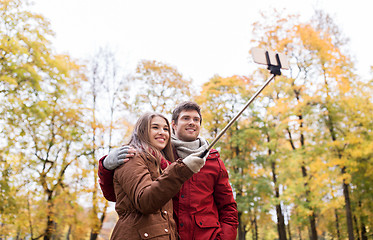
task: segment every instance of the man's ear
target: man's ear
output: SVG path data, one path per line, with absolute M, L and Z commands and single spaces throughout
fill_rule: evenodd
M 176 125 L 174 120 L 171 121 L 172 133 L 175 134 L 176 130 L 175 132 Z

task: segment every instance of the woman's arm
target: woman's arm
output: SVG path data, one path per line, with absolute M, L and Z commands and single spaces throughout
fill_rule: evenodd
M 114 184 L 119 184 L 124 193 L 117 192 L 119 198 L 121 194 L 125 193 L 133 204 L 135 208 L 144 214 L 152 213 L 157 211 L 169 201 L 180 189 L 183 183 L 193 175 L 193 172 L 180 160 L 173 163 L 169 166 L 166 169 L 160 176 L 153 181 L 148 168 L 145 162 L 146 160 L 138 156 L 137 156 L 132 159 L 115 170 L 114 179 Z

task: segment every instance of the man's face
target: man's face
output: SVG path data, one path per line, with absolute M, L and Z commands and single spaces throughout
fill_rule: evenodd
M 200 117 L 197 111 L 195 110 L 182 110 L 179 116 L 176 124 L 173 120 L 172 123 L 172 127 L 175 133 L 176 137 L 180 140 L 188 142 L 196 140 L 199 134 L 201 125 L 200 124 Z

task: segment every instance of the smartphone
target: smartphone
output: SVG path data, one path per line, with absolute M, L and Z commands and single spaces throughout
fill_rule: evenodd
M 281 69 L 289 69 L 289 65 L 287 56 L 285 54 L 281 53 L 276 53 L 272 51 L 268 50 L 268 51 L 263 49 L 257 48 L 252 48 L 251 50 L 254 62 L 260 64 L 268 65 L 266 54 L 267 51 L 270 62 L 270 64 L 275 66 L 279 66 L 279 63 L 278 63 L 276 58 L 276 54 L 278 54 L 281 65 Z

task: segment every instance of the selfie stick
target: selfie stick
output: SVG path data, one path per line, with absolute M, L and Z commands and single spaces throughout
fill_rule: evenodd
M 221 137 L 231 126 L 238 118 L 247 108 L 262 91 L 275 77 L 277 75 L 281 75 L 281 71 L 280 70 L 282 66 L 281 65 L 280 58 L 278 54 L 275 55 L 278 64 L 274 65 L 272 65 L 270 60 L 269 53 L 267 50 L 265 53 L 266 61 L 268 66 L 267 70 L 268 69 L 272 75 L 250 99 L 239 113 L 232 119 L 230 121 L 224 128 L 211 143 L 208 147 L 199 157 L 201 158 L 205 157 L 205 156 L 211 149 Z

